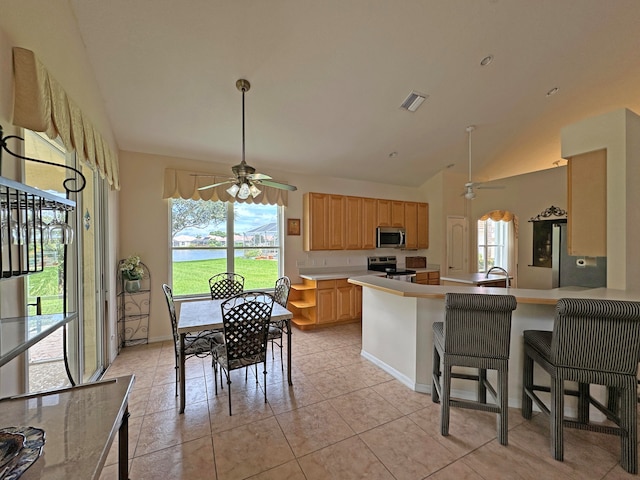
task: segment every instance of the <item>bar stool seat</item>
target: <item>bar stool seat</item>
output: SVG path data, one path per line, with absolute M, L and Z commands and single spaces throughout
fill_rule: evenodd
M 434 350 L 433 355 L 432 401 L 441 404 L 441 434 L 446 437 L 449 433 L 450 406 L 493 412 L 497 413 L 498 441 L 503 445 L 507 445 L 508 429 L 508 368 L 512 311 L 517 307 L 516 298 L 510 295 L 498 295 L 447 293 L 445 297 L 445 321 L 433 323 Z M 452 378 L 474 381 L 478 383 L 477 397 L 476 401 L 451 398 L 451 382 Z M 496 390 L 487 379 L 487 369 L 496 370 L 498 374 L 498 386 Z M 455 372 L 451 369 L 455 366 L 477 368 L 478 374 Z M 496 403 L 487 403 L 487 390 L 492 396 Z
M 561 299 L 557 302 L 553 332 L 530 330 L 524 332 L 524 355 L 522 405 L 522 416 L 531 420 L 533 402 L 550 420 L 550 441 L 551 453 L 556 460 L 562 461 L 564 452 L 563 429 L 567 427 L 617 435 L 621 437 L 621 465 L 628 473 L 637 473 L 638 465 L 637 442 L 637 377 L 640 348 L 640 302 L 581 299 Z M 564 417 L 564 395 L 570 395 L 578 398 L 577 418 Z M 551 387 L 534 384 L 534 361 L 551 376 Z M 605 385 L 608 389 L 607 407 L 590 394 L 590 384 Z M 590 421 L 590 404 L 602 412 L 615 426 Z M 536 392 L 550 392 L 550 407 L 546 405 Z M 565 388 L 565 381 L 577 382 L 578 390 Z

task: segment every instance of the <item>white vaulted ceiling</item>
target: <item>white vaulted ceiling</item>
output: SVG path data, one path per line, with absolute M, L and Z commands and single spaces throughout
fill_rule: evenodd
M 636 0 L 203 0 L 70 0 L 119 148 L 125 150 L 237 164 L 241 153 L 241 96 L 234 84 L 241 77 L 252 82 L 246 98 L 247 162 L 262 171 L 276 170 L 358 179 L 416 187 L 453 162 L 455 171 L 467 173 L 467 126 L 474 123 L 474 180 L 488 180 L 549 168 L 560 158 L 560 128 L 584 118 L 624 107 L 640 113 L 640 2 Z M 398 108 L 412 89 L 429 96 L 414 114 Z M 479 65 L 488 54 L 495 58 L 488 66 Z M 545 94 L 556 86 L 559 90 L 553 97 Z

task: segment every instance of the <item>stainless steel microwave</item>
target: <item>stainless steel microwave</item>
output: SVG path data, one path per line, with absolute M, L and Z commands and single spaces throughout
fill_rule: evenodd
M 405 244 L 405 229 L 402 227 L 377 227 L 376 232 L 376 246 L 379 248 L 404 248 Z

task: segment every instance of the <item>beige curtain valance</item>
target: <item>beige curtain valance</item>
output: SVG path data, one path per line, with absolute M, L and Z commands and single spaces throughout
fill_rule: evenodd
M 512 221 L 514 217 L 513 213 L 508 211 L 502 210 L 496 210 L 489 212 L 480 217 L 480 221 L 485 221 L 488 219 L 495 221 L 503 221 L 507 222 Z
M 95 170 L 115 189 L 119 189 L 118 166 L 117 155 L 113 153 L 101 135 L 60 85 L 49 73 L 44 65 L 37 59 L 32 51 L 18 47 L 13 47 L 13 56 L 15 83 L 14 104 L 14 124 L 38 132 L 44 132 L 52 140 L 59 136 L 66 148 L 70 151 L 75 150 L 79 159 Z
M 255 198 L 250 197 L 245 200 L 238 199 L 228 194 L 226 190 L 230 185 L 228 184 L 204 190 L 198 190 L 198 188 L 215 183 L 223 182 L 229 179 L 229 175 L 216 175 L 204 172 L 186 171 L 167 168 L 164 175 L 164 184 L 163 199 L 174 198 L 179 198 L 197 200 L 207 200 L 229 202 L 238 202 L 287 206 L 288 202 L 288 191 L 263 185 L 259 185 L 259 189 L 263 192 Z

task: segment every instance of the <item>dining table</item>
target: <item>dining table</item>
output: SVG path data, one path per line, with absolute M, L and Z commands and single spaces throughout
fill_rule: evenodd
M 180 407 L 179 413 L 183 413 L 185 408 L 185 338 L 187 334 L 210 330 L 223 330 L 223 322 L 221 305 L 227 299 L 207 299 L 205 300 L 184 301 L 179 304 L 178 324 L 179 346 L 179 361 Z M 293 313 L 274 301 L 271 317 L 271 324 L 283 324 L 287 338 L 287 376 L 288 384 L 292 386 L 291 371 L 292 341 L 291 320 Z

